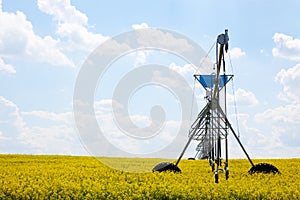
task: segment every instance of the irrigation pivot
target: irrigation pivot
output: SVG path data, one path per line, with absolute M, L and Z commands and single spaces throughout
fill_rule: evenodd
M 197 145 L 195 158 L 204 159 L 208 159 L 211 167 L 215 175 L 215 183 L 219 182 L 219 171 L 225 171 L 226 181 L 229 177 L 228 146 L 228 134 L 232 133 L 234 137 L 237 141 L 248 160 L 251 165 L 250 174 L 257 173 L 279 173 L 279 170 L 271 164 L 265 163 L 254 164 L 235 131 L 227 118 L 226 97 L 226 84 L 232 79 L 233 75 L 226 74 L 225 61 L 224 55 L 228 50 L 228 43 L 229 39 L 228 32 L 226 28 L 225 33 L 218 35 L 216 43 L 216 68 L 214 72 L 210 74 L 194 74 L 194 78 L 202 85 L 206 92 L 206 104 L 192 124 L 188 136 L 188 140 L 175 164 L 174 163 L 166 162 L 160 163 L 151 170 L 154 172 L 156 171 L 161 172 L 165 171 L 182 172 L 178 166 L 181 159 L 186 151 L 192 140 L 197 141 L 198 145 Z M 226 162 L 222 163 L 222 151 L 224 151 L 225 161 Z M 222 164 L 224 164 L 224 168 L 223 170 Z

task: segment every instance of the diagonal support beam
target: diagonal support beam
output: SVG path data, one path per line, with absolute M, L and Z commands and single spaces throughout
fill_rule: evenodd
M 180 161 L 186 150 L 190 144 L 198 129 L 196 129 L 199 128 L 202 121 L 205 117 L 206 115 L 209 111 L 211 106 L 211 102 L 209 102 L 202 110 L 198 115 L 198 119 L 197 117 L 196 121 L 199 119 L 197 126 L 197 128 L 195 128 L 192 133 L 191 135 L 190 133 L 189 139 L 184 148 L 177 161 L 175 165 L 178 165 Z
M 227 117 L 220 106 L 218 102 L 217 104 L 216 100 L 214 103 L 216 104 L 220 113 L 225 120 L 226 123 L 233 134 L 235 138 L 239 144 L 251 165 L 254 166 L 254 164 L 251 159 L 244 147 L 241 142 L 234 130 L 231 125 Z
M 233 134 L 238 143 L 242 149 L 248 160 L 253 167 L 254 165 L 254 164 L 251 159 L 234 130 L 229 121 L 227 117 L 223 111 L 219 104 L 216 100 L 212 100 L 212 102 L 208 102 L 207 104 L 198 115 L 198 117 L 194 123 L 194 124 L 197 123 L 195 128 L 192 131 L 192 132 L 189 137 L 188 141 L 184 147 L 184 148 L 177 161 L 175 165 L 178 165 L 188 147 L 189 146 L 202 122 L 205 118 L 208 112 L 210 112 L 210 110 L 212 106 L 216 106 L 216 109 L 218 109 L 218 111 L 222 116 L 224 118 L 225 122 Z

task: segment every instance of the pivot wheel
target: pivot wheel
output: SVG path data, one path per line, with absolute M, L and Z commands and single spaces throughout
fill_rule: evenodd
M 250 174 L 259 173 L 280 173 L 279 171 L 274 165 L 266 163 L 260 163 L 255 165 L 248 171 Z
M 164 162 L 157 164 L 152 170 L 152 172 L 162 172 L 167 171 L 181 173 L 181 172 L 180 168 L 176 165 L 172 163 L 168 162 Z

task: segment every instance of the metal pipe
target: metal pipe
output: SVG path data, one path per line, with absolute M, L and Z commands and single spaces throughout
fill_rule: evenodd
M 216 97 L 217 92 L 219 84 L 219 79 L 221 64 L 223 55 L 223 51 L 224 45 L 222 44 L 220 44 L 219 57 L 217 67 L 217 72 L 215 81 L 213 95 L 213 99 L 217 98 Z

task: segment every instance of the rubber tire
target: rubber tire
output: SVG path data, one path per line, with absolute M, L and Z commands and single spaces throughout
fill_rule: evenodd
M 181 173 L 181 172 L 180 168 L 176 165 L 172 163 L 168 162 L 164 162 L 157 164 L 152 170 L 152 172 L 163 172 L 168 171 L 170 172 Z
M 248 171 L 250 174 L 259 173 L 271 173 L 275 174 L 276 173 L 280 173 L 279 171 L 274 165 L 266 163 L 260 163 L 255 165 Z

